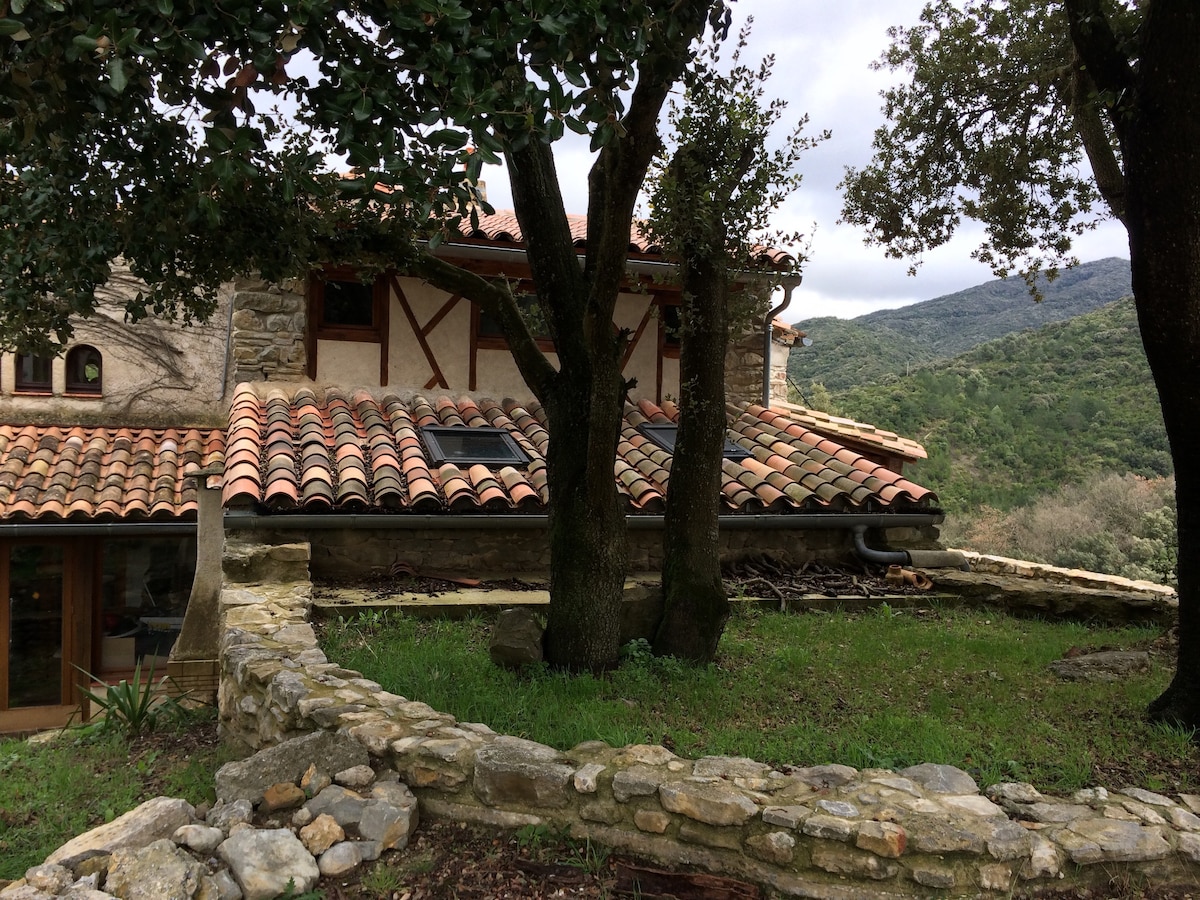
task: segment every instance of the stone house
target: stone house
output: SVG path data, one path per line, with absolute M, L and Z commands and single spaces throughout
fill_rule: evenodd
M 350 268 L 329 268 L 283 285 L 247 280 L 226 286 L 211 322 L 197 326 L 123 321 L 122 297 L 138 285 L 118 268 L 95 318 L 82 321 L 62 357 L 0 356 L 0 483 L 0 621 L 0 732 L 60 725 L 77 708 L 78 668 L 108 679 L 126 673 L 138 662 L 169 668 L 185 682 L 211 686 L 215 652 L 212 616 L 225 543 L 253 531 L 256 540 L 309 541 L 314 574 L 334 576 L 404 562 L 486 577 L 546 567 L 545 418 L 522 382 L 496 324 L 463 297 L 448 295 L 415 278 L 388 272 L 366 283 Z M 880 543 L 932 547 L 940 518 L 936 496 L 903 477 L 902 466 L 925 456 L 922 447 L 896 435 L 788 405 L 782 391 L 787 352 L 797 335 L 784 327 L 736 341 L 727 361 L 731 431 L 724 467 L 722 537 L 726 548 L 773 547 L 811 556 L 838 557 L 853 551 L 852 526 L 870 527 Z M 678 292 L 657 249 L 633 235 L 627 277 L 613 323 L 632 335 L 623 370 L 639 384 L 630 398 L 614 473 L 628 505 L 632 564 L 637 571 L 654 572 L 661 558 L 661 527 L 678 394 Z M 502 212 L 481 218 L 480 229 L 440 245 L 439 254 L 474 271 L 528 284 L 529 273 L 516 217 Z M 570 221 L 582 253 L 586 222 L 577 216 Z

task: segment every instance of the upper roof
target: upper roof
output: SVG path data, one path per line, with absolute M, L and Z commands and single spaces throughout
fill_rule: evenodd
M 222 458 L 223 440 L 220 430 L 33 426 L 0 425 L 0 520 L 175 519 L 196 512 L 196 486 L 190 474 Z
M 469 218 L 462 220 L 458 229 L 467 241 L 524 250 L 525 238 L 515 212 L 498 208 L 492 215 L 479 213 L 479 228 L 472 228 Z M 661 257 L 663 248 L 645 236 L 636 220 L 631 227 L 628 252 L 632 256 Z M 587 236 L 587 218 L 583 215 L 568 214 L 567 219 L 574 245 L 581 250 L 585 248 Z M 794 262 L 794 258 L 784 250 L 763 247 L 760 255 L 774 266 L 782 268 Z M 443 249 L 448 255 L 452 255 L 452 249 Z M 442 248 L 453 247 L 443 243 Z
M 548 435 L 545 414 L 538 404 L 459 397 L 387 394 L 378 398 L 363 390 L 349 395 L 337 388 L 239 384 L 230 411 L 223 496 L 226 506 L 256 505 L 270 512 L 301 510 L 309 512 L 385 510 L 420 513 L 544 513 L 548 502 L 545 462 Z M 776 411 L 750 406 L 730 411 L 735 418 L 730 437 L 752 455 L 739 462 L 724 460 L 722 494 L 726 513 L 835 511 L 922 511 L 936 508 L 937 495 Z M 626 408 L 614 473 L 629 514 L 663 513 L 672 457 L 636 429 L 643 422 L 674 423 L 679 416 L 676 406 L 642 401 Z M 432 465 L 418 429 L 425 425 L 497 427 L 507 431 L 531 459 L 527 466 L 493 469 L 483 466 Z
M 914 461 L 927 458 L 927 452 L 920 443 L 875 426 L 789 403 L 774 403 L 773 408 L 791 419 L 812 430 L 838 440 L 870 446 L 890 454 Z

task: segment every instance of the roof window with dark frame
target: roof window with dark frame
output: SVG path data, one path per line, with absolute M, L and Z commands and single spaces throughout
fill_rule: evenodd
M 66 393 L 74 395 L 97 397 L 102 394 L 103 380 L 103 363 L 100 351 L 89 345 L 78 345 L 68 352 L 66 358 Z
M 17 353 L 15 360 L 15 389 L 16 393 L 52 394 L 53 361 L 51 357 L 25 353 Z
M 420 430 L 434 464 L 439 465 L 446 463 L 469 465 L 480 464 L 491 467 L 528 465 L 530 458 L 509 433 L 501 428 L 456 426 L 422 426 Z
M 639 432 L 662 449 L 674 455 L 677 436 L 678 426 L 673 424 L 643 423 L 637 426 Z M 727 438 L 724 447 L 722 454 L 724 458 L 735 462 L 752 457 L 751 453 Z

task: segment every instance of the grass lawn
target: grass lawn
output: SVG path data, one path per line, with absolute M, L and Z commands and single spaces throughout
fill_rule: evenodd
M 644 645 L 629 645 L 621 668 L 604 677 L 568 676 L 541 669 L 512 674 L 493 666 L 486 655 L 491 624 L 481 619 L 431 620 L 376 613 L 355 621 L 327 623 L 322 629 L 322 645 L 330 658 L 381 683 L 389 691 L 423 701 L 464 721 L 484 722 L 499 732 L 526 737 L 565 750 L 585 740 L 600 739 L 612 744 L 661 743 L 685 757 L 719 754 L 751 757 L 778 766 L 841 763 L 857 767 L 899 768 L 922 762 L 949 763 L 971 772 L 982 786 L 1004 780 L 1030 781 L 1046 792 L 1067 792 L 1090 785 L 1192 791 L 1200 790 L 1200 748 L 1189 733 L 1146 724 L 1142 711 L 1169 681 L 1172 654 L 1153 652 L 1151 672 L 1114 684 L 1062 683 L 1046 667 L 1070 649 L 1149 647 L 1161 634 L 1155 628 L 1105 628 L 1013 618 L 996 611 L 937 610 L 898 613 L 889 609 L 860 614 L 777 614 L 746 606 L 729 621 L 716 664 L 700 669 L 651 656 Z
M 17 879 L 69 839 L 129 811 L 144 801 L 160 795 L 185 798 L 192 803 L 214 800 L 213 775 L 232 755 L 218 744 L 214 709 L 192 714 L 182 722 L 130 739 L 115 731 L 81 739 L 76 732 L 66 731 L 53 743 L 33 744 L 23 740 L 0 739 L 0 879 Z

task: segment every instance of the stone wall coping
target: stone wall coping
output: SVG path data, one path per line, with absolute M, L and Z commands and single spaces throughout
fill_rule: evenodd
M 987 574 L 1007 575 L 1106 590 L 1154 594 L 1166 598 L 1173 598 L 1177 596 L 1175 588 L 1157 583 L 1071 568 L 1067 568 L 959 549 L 952 551 L 962 554 L 970 564 L 972 572 Z

